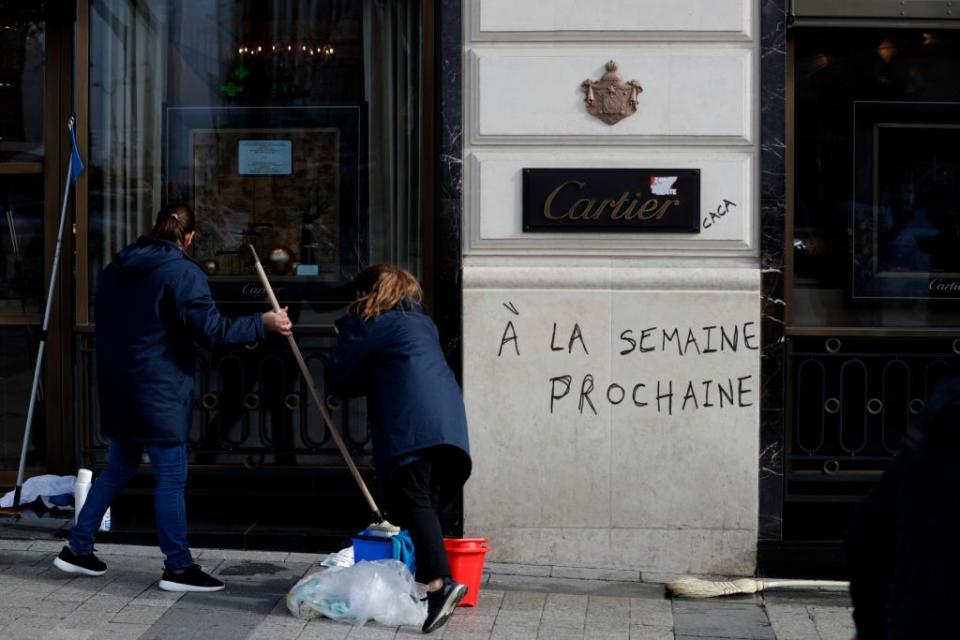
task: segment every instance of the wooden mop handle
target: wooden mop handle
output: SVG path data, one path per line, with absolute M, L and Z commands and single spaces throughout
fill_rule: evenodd
M 334 425 L 331 417 L 318 391 L 314 380 L 303 358 L 294 336 L 287 336 L 288 342 L 306 383 L 327 427 L 355 480 L 378 521 L 383 521 L 382 515 L 370 492 L 362 478 L 337 429 Z M 281 313 L 281 308 L 253 245 L 248 245 L 254 259 L 254 265 L 274 312 Z

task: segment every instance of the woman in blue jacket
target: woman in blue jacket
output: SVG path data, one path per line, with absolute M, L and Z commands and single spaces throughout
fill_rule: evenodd
M 100 277 L 95 314 L 97 328 L 96 357 L 102 434 L 110 440 L 108 466 L 92 486 L 71 533 L 69 540 L 53 564 L 64 571 L 92 576 L 103 575 L 107 566 L 93 554 L 94 535 L 107 508 L 137 471 L 144 451 L 149 455 L 156 481 L 155 502 L 159 544 L 165 558 L 165 570 L 158 586 L 167 591 L 215 591 L 223 588 L 223 583 L 202 571 L 194 562 L 187 544 L 184 494 L 187 472 L 186 443 L 191 424 L 195 342 L 209 349 L 261 340 L 268 331 L 289 335 L 292 327 L 285 310 L 232 318 L 221 316 L 212 298 L 206 276 L 201 267 L 184 253 L 195 238 L 195 217 L 190 207 L 174 204 L 159 211 L 153 231 L 120 252 Z
M 365 395 L 373 437 L 374 461 L 381 486 L 385 489 L 390 518 L 409 531 L 415 548 L 417 581 L 427 585 L 428 614 L 422 630 L 427 634 L 443 625 L 466 592 L 466 586 L 452 581 L 438 513 L 446 503 L 457 495 L 471 471 L 465 411 L 461 390 L 442 353 L 436 327 L 419 305 L 423 293 L 415 278 L 404 270 L 388 265 L 376 265 L 361 272 L 354 280 L 358 299 L 348 307 L 348 314 L 337 322 L 338 340 L 331 358 L 332 394 L 342 398 Z

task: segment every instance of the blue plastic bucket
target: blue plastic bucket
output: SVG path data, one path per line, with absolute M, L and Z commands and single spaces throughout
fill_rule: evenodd
M 391 539 L 377 536 L 367 535 L 361 532 L 352 538 L 355 562 L 385 559 L 391 559 L 393 555 Z

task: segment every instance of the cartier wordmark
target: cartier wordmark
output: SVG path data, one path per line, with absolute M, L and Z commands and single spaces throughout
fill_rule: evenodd
M 695 233 L 700 232 L 700 175 L 698 169 L 523 169 L 523 227 L 525 231 L 674 232 Z

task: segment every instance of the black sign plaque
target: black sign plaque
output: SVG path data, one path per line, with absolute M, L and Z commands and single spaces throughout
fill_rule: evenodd
M 700 171 L 696 169 L 523 169 L 523 230 L 558 232 L 618 232 L 622 233 L 667 232 L 700 233 Z

